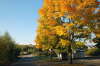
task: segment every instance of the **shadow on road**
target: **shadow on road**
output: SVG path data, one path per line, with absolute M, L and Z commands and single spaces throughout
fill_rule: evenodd
M 84 60 L 82 59 L 87 60 L 97 60 L 98 59 L 99 61 L 100 57 L 100 56 L 87 56 L 89 57 L 79 58 L 77 59 L 81 59 Z

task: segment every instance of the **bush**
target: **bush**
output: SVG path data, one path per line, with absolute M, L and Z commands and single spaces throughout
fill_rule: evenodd
M 91 48 L 90 50 L 89 48 L 87 52 L 86 50 L 86 54 L 90 56 L 100 56 L 100 49 L 98 48 Z

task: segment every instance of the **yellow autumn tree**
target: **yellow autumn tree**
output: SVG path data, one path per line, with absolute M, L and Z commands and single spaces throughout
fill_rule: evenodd
M 36 38 L 36 46 L 37 44 L 41 46 L 42 46 L 42 45 L 46 47 L 40 47 L 43 49 L 55 49 L 59 47 L 64 47 L 69 49 L 65 52 L 68 52 L 71 58 L 70 61 L 71 59 L 70 63 L 72 63 L 72 59 L 73 47 L 77 46 L 75 45 L 82 46 L 84 45 L 84 42 L 81 42 L 80 39 L 84 38 L 87 39 L 91 39 L 90 35 L 91 35 L 92 32 L 96 32 L 94 31 L 96 22 L 98 22 L 100 18 L 94 15 L 99 15 L 100 13 L 100 9 L 96 9 L 100 7 L 99 6 L 97 3 L 97 0 L 43 0 L 43 5 L 41 9 L 40 7 L 39 14 L 40 14 L 40 18 L 38 22 L 39 24 L 37 32 L 37 37 L 39 36 L 40 38 Z M 80 40 L 78 41 L 80 42 L 76 41 L 76 40 Z M 52 40 L 51 38 L 52 36 Z M 47 47 L 49 48 L 46 48 Z

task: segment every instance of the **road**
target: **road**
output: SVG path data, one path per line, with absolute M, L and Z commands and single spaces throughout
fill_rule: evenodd
M 10 65 L 13 66 L 36 66 L 36 65 L 32 63 L 34 61 L 32 55 L 23 55 L 25 56 L 21 56 L 19 60 L 16 62 Z
M 37 63 L 33 63 L 38 61 L 37 60 L 34 56 L 33 58 L 32 55 L 23 55 L 25 56 L 21 56 L 19 60 L 16 62 L 10 65 L 11 66 L 41 66 L 38 64 L 42 64 L 42 66 L 44 66 L 43 64 L 44 62 L 40 62 L 36 64 Z M 74 60 L 75 63 L 78 64 L 85 64 L 85 66 L 100 66 L 100 57 L 85 57 L 87 58 L 79 59 Z M 46 63 L 45 66 L 48 66 L 48 63 L 49 65 L 50 66 L 51 66 L 53 65 L 50 65 L 52 63 L 52 64 L 56 64 L 55 63 L 59 65 L 59 62 L 53 62 L 50 63 L 46 62 L 44 63 Z M 61 63 L 66 64 L 66 60 L 65 62 L 60 62 Z M 71 66 L 72 66 L 72 65 L 71 64 Z
M 100 66 L 100 56 L 95 56 L 93 57 L 86 57 L 82 59 L 80 59 L 80 63 L 86 64 L 88 66 Z

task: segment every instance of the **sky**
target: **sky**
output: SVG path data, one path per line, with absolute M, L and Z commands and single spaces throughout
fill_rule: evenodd
M 16 42 L 20 44 L 34 44 L 36 43 L 32 40 L 35 40 L 36 34 L 37 25 L 37 21 L 39 17 L 38 12 L 39 8 L 41 8 L 42 2 L 42 0 L 0 0 L 0 35 L 1 35 L 5 32 L 9 32 L 9 33 Z
M 34 44 L 36 43 L 32 40 L 35 40 L 36 34 L 37 25 L 37 21 L 39 17 L 38 12 L 39 8 L 41 8 L 42 4 L 42 0 L 0 0 L 0 35 L 1 35 L 5 32 L 9 32 L 9 33 L 16 42 L 20 44 Z

